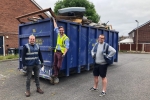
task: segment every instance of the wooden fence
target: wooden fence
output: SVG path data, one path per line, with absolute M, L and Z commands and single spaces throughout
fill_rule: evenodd
M 119 44 L 119 51 L 136 51 L 136 44 Z M 146 43 L 142 43 L 144 44 L 138 44 L 138 51 L 145 52 L 150 52 L 150 44 Z

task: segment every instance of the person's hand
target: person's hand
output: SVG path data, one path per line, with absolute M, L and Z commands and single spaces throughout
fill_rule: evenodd
M 105 57 L 110 60 L 112 59 L 108 56 Z
M 52 17 L 53 21 L 56 21 L 54 17 Z
M 104 51 L 103 55 L 106 56 L 106 53 Z
M 93 57 L 94 60 L 96 58 L 96 54 L 94 54 Z
M 65 54 L 63 54 L 62 57 L 63 59 L 65 56 Z

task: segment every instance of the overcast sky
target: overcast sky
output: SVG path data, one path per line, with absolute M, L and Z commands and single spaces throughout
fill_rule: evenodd
M 137 20 L 139 21 L 139 25 L 141 25 L 145 23 L 150 20 L 150 0 L 88 0 L 91 2 L 95 5 L 95 8 L 97 12 L 101 17 L 101 19 L 100 19 L 102 23 L 106 23 L 108 20 L 109 22 L 108 24 L 113 26 L 113 30 L 114 29 L 117 31 L 119 31 L 119 35 L 122 36 L 128 36 L 128 33 L 133 29 L 137 27 L 137 23 L 134 21 Z M 34 0 L 43 8 L 47 8 L 52 7 L 50 8 L 54 9 L 55 2 L 59 0 Z

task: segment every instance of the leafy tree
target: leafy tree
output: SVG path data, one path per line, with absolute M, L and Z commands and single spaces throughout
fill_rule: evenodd
M 55 4 L 54 10 L 55 14 L 58 14 L 58 9 L 60 9 L 68 7 L 85 7 L 86 9 L 85 15 L 83 16 L 85 16 L 89 19 L 96 23 L 99 22 L 100 18 L 100 17 L 97 13 L 95 9 L 95 6 L 92 4 L 94 3 L 92 3 L 87 0 L 58 0 Z

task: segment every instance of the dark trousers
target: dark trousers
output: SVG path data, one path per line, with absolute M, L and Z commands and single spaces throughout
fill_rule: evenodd
M 56 51 L 54 54 L 54 65 L 53 63 L 54 69 L 54 75 L 57 76 L 58 76 L 58 74 L 62 65 L 63 56 L 62 58 L 63 53 L 61 52 Z
M 27 69 L 27 75 L 26 86 L 26 90 L 30 90 L 30 82 L 32 75 L 32 71 L 34 71 L 34 75 L 36 86 L 38 89 L 40 87 L 39 80 L 39 72 L 40 66 L 36 65 L 38 66 L 28 66 Z

